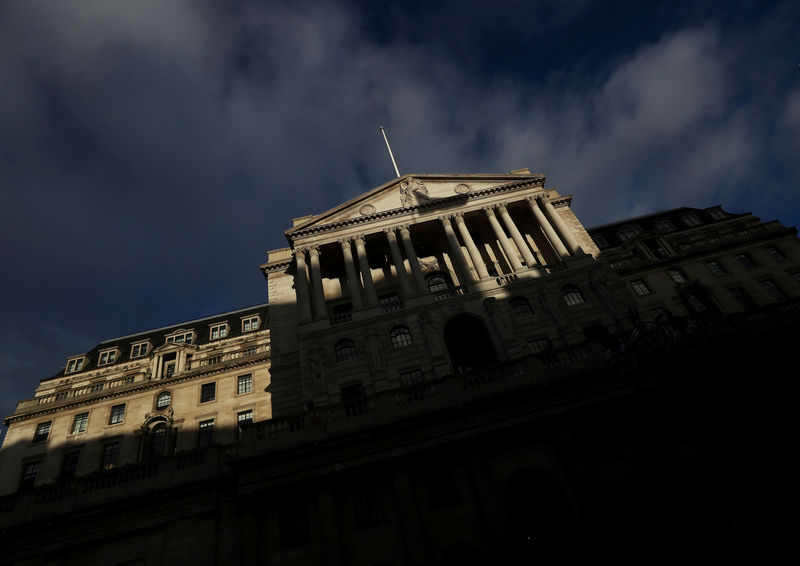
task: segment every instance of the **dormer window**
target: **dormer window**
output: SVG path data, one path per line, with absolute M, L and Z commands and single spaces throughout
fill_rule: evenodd
M 602 249 L 608 247 L 608 243 L 606 239 L 603 235 L 599 234 L 596 234 L 592 236 L 597 246 Z
M 626 226 L 621 230 L 618 233 L 619 238 L 624 242 L 634 239 L 637 235 L 641 233 L 641 227 L 637 225 L 629 225 L 631 226 Z
M 696 214 L 687 214 L 682 217 L 683 222 L 688 226 L 697 226 L 702 224 L 701 220 L 700 220 Z
M 671 232 L 675 230 L 675 228 L 671 221 L 667 219 L 663 219 L 655 222 L 654 225 L 656 229 L 660 232 L 664 233 Z
M 224 338 L 228 335 L 229 326 L 226 322 L 222 324 L 218 324 L 210 327 L 210 338 L 213 340 Z
M 253 317 L 242 318 L 242 332 L 248 332 L 258 330 L 260 325 L 260 316 L 251 316 Z
M 132 359 L 139 358 L 145 356 L 148 352 L 150 348 L 149 342 L 144 342 L 140 343 L 132 344 L 131 357 Z
M 167 343 L 173 343 L 177 344 L 184 343 L 191 344 L 194 338 L 194 331 L 184 332 L 170 336 L 166 338 Z
M 721 220 L 726 219 L 728 215 L 720 208 L 715 208 L 707 211 L 710 216 L 714 219 L 717 220 Z
M 102 366 L 111 364 L 115 362 L 118 356 L 118 349 L 116 348 L 111 350 L 101 351 L 99 357 L 98 365 Z
M 86 357 L 82 355 L 81 357 L 70 359 L 67 364 L 65 373 L 69 374 L 78 372 L 82 371 L 85 365 Z

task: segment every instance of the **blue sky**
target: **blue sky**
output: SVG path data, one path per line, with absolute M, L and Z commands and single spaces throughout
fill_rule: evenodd
M 320 212 L 394 177 L 377 126 L 385 124 L 402 172 L 502 172 L 523 167 L 548 175 L 548 185 L 575 196 L 574 211 L 589 226 L 674 206 L 723 206 L 794 226 L 800 219 L 800 8 L 794 2 L 403 2 L 328 2 L 11 0 L 0 4 L 0 248 L 4 268 L 0 310 L 0 413 L 10 414 L 16 400 L 31 396 L 39 379 L 56 373 L 69 355 L 80 354 L 105 339 L 266 301 L 266 287 L 257 267 L 269 249 L 286 245 L 282 235 L 292 217 Z

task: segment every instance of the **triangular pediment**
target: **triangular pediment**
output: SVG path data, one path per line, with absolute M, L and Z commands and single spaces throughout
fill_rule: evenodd
M 362 219 L 376 215 L 395 214 L 402 214 L 404 209 L 412 210 L 422 205 L 435 205 L 438 200 L 444 203 L 451 202 L 455 198 L 467 198 L 493 188 L 518 183 L 530 184 L 532 182 L 543 185 L 544 175 L 524 174 L 490 175 L 486 174 L 470 175 L 452 175 L 410 174 L 402 176 L 363 194 L 323 213 L 297 219 L 295 224 L 286 234 L 302 232 L 326 225 Z

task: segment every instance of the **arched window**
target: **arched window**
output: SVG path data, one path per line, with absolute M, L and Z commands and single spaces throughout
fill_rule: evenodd
M 573 285 L 565 285 L 562 289 L 562 294 L 565 301 L 567 305 L 571 306 L 586 302 L 580 290 L 577 286 Z
M 390 338 L 394 349 L 402 348 L 413 344 L 412 335 L 408 327 L 404 326 L 397 326 L 390 331 Z
M 167 436 L 167 427 L 165 423 L 159 423 L 150 430 L 149 439 L 149 459 L 157 459 L 163 457 L 165 451 Z
M 171 393 L 167 391 L 164 391 L 157 396 L 156 403 L 156 409 L 161 410 L 166 408 L 170 406 L 171 402 Z
M 510 301 L 510 306 L 512 311 L 515 315 L 520 318 L 530 316 L 534 314 L 533 310 L 529 302 L 526 298 L 522 297 L 513 297 Z
M 431 293 L 435 293 L 445 291 L 452 287 L 452 280 L 448 275 L 442 272 L 434 272 L 426 277 L 426 281 L 428 288 Z
M 346 338 L 337 342 L 335 346 L 335 355 L 337 361 L 342 361 L 351 360 L 356 358 L 356 347 L 355 342 L 351 339 Z

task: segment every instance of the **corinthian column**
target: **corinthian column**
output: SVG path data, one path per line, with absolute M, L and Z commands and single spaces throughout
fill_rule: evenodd
M 306 252 L 305 248 L 295 250 L 296 267 L 295 280 L 295 288 L 300 316 L 300 320 L 307 321 L 311 319 L 311 306 L 309 300 L 308 275 L 305 259 Z
M 320 251 L 318 246 L 312 246 L 309 250 L 311 269 L 311 278 L 312 300 L 315 313 L 317 317 L 324 317 L 327 313 L 326 309 L 319 257 Z
M 526 200 L 533 213 L 537 223 L 539 224 L 544 231 L 547 238 L 561 260 L 565 259 L 571 256 L 553 228 L 540 209 L 536 197 L 527 197 Z
M 475 244 L 466 226 L 462 213 L 456 213 L 454 216 L 456 225 L 463 240 L 466 246 L 470 256 L 480 278 L 487 278 L 489 277 L 487 269 L 478 249 Z
M 502 204 L 497 207 L 505 226 L 511 235 L 514 242 L 521 253 L 529 269 L 538 265 L 527 244 L 509 214 L 505 204 Z
M 420 268 L 419 261 L 413 246 L 410 236 L 409 225 L 404 225 L 399 228 L 404 249 L 410 265 L 418 293 L 423 293 L 426 289 L 426 285 Z
M 572 255 L 582 255 L 583 251 L 572 232 L 563 219 L 555 209 L 549 199 L 546 195 L 541 195 L 540 200 L 546 213 L 555 226 Z
M 363 304 L 361 294 L 361 286 L 355 268 L 351 247 L 351 238 L 344 238 L 339 240 L 344 256 L 346 276 L 352 305 L 354 309 L 362 308 Z
M 438 218 L 442 222 L 451 251 L 453 260 L 459 272 L 459 277 L 461 285 L 465 285 L 476 280 L 470 269 L 451 224 L 450 216 L 445 215 Z
M 365 242 L 364 237 L 358 236 L 354 238 L 356 246 L 359 264 L 362 276 L 364 288 L 366 296 L 366 302 L 369 307 L 377 304 L 378 300 L 374 284 L 372 278 L 365 247 Z
M 412 291 L 411 286 L 405 266 L 397 241 L 395 230 L 394 228 L 385 228 L 384 231 L 388 241 L 393 262 L 395 266 L 400 286 L 401 293 L 404 297 L 408 297 L 412 295 Z
M 507 257 L 514 271 L 520 271 L 523 267 L 519 259 L 516 251 L 511 245 L 499 222 L 496 217 L 493 205 L 488 205 L 483 207 L 491 226 Z

